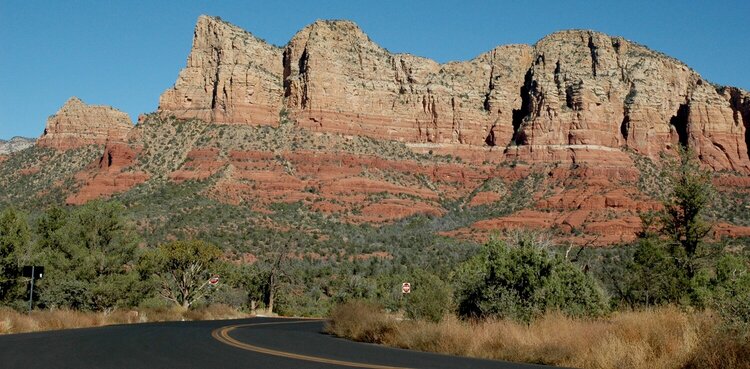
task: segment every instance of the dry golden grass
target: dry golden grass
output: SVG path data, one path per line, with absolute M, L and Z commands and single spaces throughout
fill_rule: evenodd
M 218 304 L 194 310 L 166 309 L 118 310 L 107 312 L 84 312 L 69 310 L 51 310 L 35 311 L 30 314 L 21 313 L 9 308 L 0 308 L 0 334 L 6 334 L 53 330 L 90 327 L 118 324 L 126 324 L 150 322 L 190 320 L 212 320 L 242 318 L 250 316 L 225 305 Z
M 687 369 L 722 369 L 726 368 L 739 369 L 750 369 L 750 341 L 737 339 L 726 332 L 715 331 L 702 341 L 691 359 L 684 368 Z
M 377 306 L 361 301 L 353 301 L 346 304 L 340 305 L 333 308 L 330 315 L 331 319 L 327 325 L 327 331 L 335 335 L 348 338 L 357 341 L 389 344 L 393 341 L 398 327 L 398 323 L 395 318 L 382 312 Z
M 667 307 L 644 311 L 620 312 L 605 318 L 587 320 L 571 318 L 552 312 L 528 325 L 511 321 L 495 320 L 467 322 L 449 316 L 440 323 L 416 321 L 398 321 L 366 303 L 357 302 L 347 304 L 334 309 L 328 331 L 336 335 L 362 341 L 375 342 L 402 348 L 484 358 L 582 368 L 665 369 L 682 368 L 691 363 L 691 368 L 746 368 L 750 346 L 737 344 L 730 358 L 720 348 L 728 346 L 728 342 L 709 344 L 719 320 L 709 313 L 686 313 L 674 307 Z

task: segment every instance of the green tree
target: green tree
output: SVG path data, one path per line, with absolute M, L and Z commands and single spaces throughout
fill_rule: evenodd
M 662 178 L 668 185 L 662 201 L 663 209 L 657 212 L 642 213 L 641 218 L 643 226 L 632 261 L 628 263 L 628 274 L 623 279 L 622 297 L 631 305 L 654 305 L 672 303 L 703 305 L 708 301 L 709 276 L 706 268 L 700 268 L 699 260 L 706 256 L 704 241 L 710 232 L 712 226 L 705 220 L 705 213 L 711 201 L 714 192 L 711 182 L 711 173 L 701 167 L 691 150 L 680 148 L 677 158 L 667 159 L 662 172 Z
M 183 308 L 188 309 L 208 293 L 208 281 L 212 274 L 216 272 L 217 263 L 222 253 L 217 246 L 203 241 L 195 240 L 175 241 L 160 245 L 148 254 L 147 259 L 151 264 L 151 269 L 159 283 L 159 292 L 161 296 Z
M 28 248 L 31 236 L 28 224 L 24 214 L 12 208 L 7 208 L 0 215 L 0 301 L 8 302 L 8 300 L 16 298 L 19 293 L 19 289 L 20 269 L 19 260 Z
M 124 207 L 115 202 L 92 201 L 69 212 L 59 208 L 50 208 L 37 221 L 38 251 L 37 261 L 46 266 L 46 276 L 40 283 L 40 302 L 47 307 L 64 307 L 83 310 L 101 310 L 136 305 L 149 292 L 136 270 L 138 255 L 138 237 L 130 223 L 124 216 Z
M 689 278 L 683 269 L 679 268 L 671 256 L 669 247 L 663 241 L 656 237 L 648 237 L 639 240 L 634 253 L 633 258 L 628 267 L 629 273 L 625 276 L 617 277 L 625 280 L 624 296 L 627 302 L 632 306 L 647 305 L 659 305 L 679 301 L 688 296 L 690 284 Z
M 607 299 L 595 279 L 561 256 L 553 254 L 537 244 L 531 235 L 520 238 L 517 244 L 508 246 L 505 242 L 495 239 L 489 241 L 478 255 L 461 265 L 455 275 L 459 315 L 466 317 L 486 317 L 493 316 L 528 321 L 538 315 L 551 310 L 558 310 L 570 316 L 593 316 L 605 313 L 607 306 Z
M 714 192 L 711 180 L 711 173 L 701 167 L 692 150 L 680 148 L 676 159 L 672 159 L 668 161 L 664 171 L 663 178 L 671 185 L 662 202 L 664 209 L 658 214 L 661 222 L 661 233 L 669 238 L 671 242 L 671 255 L 687 273 L 688 277 L 692 278 L 696 272 L 695 261 L 701 249 L 702 243 L 711 230 L 711 225 L 705 220 L 705 212 L 711 201 Z

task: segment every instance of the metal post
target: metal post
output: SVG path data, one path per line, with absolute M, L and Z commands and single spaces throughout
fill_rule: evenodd
M 30 314 L 33 308 L 33 293 L 34 283 L 35 273 L 34 266 L 32 266 L 31 284 L 29 302 L 29 314 Z

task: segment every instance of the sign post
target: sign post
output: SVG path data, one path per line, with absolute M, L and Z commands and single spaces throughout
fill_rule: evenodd
M 33 306 L 33 292 L 35 279 L 42 279 L 44 271 L 44 266 L 24 266 L 22 270 L 23 276 L 31 278 L 30 284 L 29 303 L 29 313 L 31 313 Z
M 411 285 L 409 282 L 405 282 L 403 283 L 402 284 L 402 294 L 409 294 L 411 291 Z

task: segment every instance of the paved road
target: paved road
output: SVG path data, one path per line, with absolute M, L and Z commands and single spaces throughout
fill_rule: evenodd
M 370 368 L 374 369 L 415 368 L 487 368 L 520 369 L 545 368 L 541 366 L 471 359 L 388 348 L 375 345 L 351 342 L 321 333 L 324 323 L 320 321 L 262 318 L 242 319 L 244 320 L 151 323 L 0 336 L 0 368 L 237 368 L 270 368 L 274 369 L 295 368 Z

